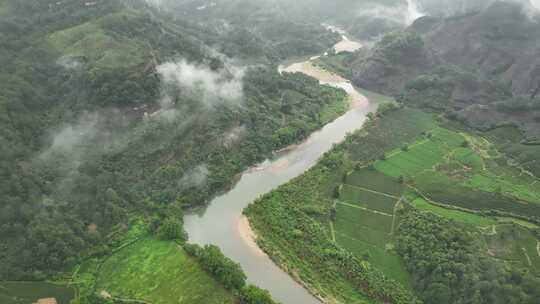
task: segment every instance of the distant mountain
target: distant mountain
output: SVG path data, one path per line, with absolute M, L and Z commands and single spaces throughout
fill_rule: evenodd
M 410 102 L 421 103 L 430 107 L 448 111 L 452 115 L 467 122 L 475 127 L 488 128 L 502 122 L 521 126 L 528 140 L 540 139 L 540 69 L 540 18 L 531 13 L 530 6 L 508 1 L 496 1 L 480 12 L 471 12 L 467 14 L 449 17 L 422 17 L 404 31 L 388 35 L 379 42 L 367 55 L 359 53 L 353 65 L 353 81 L 359 86 L 389 94 L 397 95 L 405 91 L 404 99 Z

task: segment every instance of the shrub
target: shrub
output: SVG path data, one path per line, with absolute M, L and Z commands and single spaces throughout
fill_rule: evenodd
M 252 285 L 243 288 L 240 296 L 242 304 L 278 304 L 274 301 L 273 301 L 268 291 L 257 287 Z

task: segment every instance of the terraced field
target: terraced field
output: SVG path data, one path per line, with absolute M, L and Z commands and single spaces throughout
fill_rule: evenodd
M 527 269 L 536 275 L 540 277 L 540 253 L 538 249 L 539 240 L 532 234 L 530 230 L 515 224 L 501 224 L 494 227 L 494 234 L 486 234 L 485 237 L 488 248 L 488 254 L 516 267 Z
M 355 255 L 361 261 L 366 262 L 409 290 L 413 290 L 409 273 L 413 272 L 399 254 L 409 255 L 412 253 L 396 253 L 403 241 L 402 226 L 416 226 L 418 240 L 430 232 L 422 232 L 422 217 L 407 217 L 407 209 L 434 219 L 440 218 L 439 226 L 457 230 L 458 235 L 467 235 L 473 246 L 467 250 L 480 250 L 491 263 L 503 262 L 520 271 L 528 269 L 536 273 L 539 254 L 536 249 L 539 240 L 533 229 L 539 228 L 534 222 L 540 219 L 540 205 L 536 199 L 540 190 L 537 178 L 525 170 L 523 164 L 514 161 L 498 150 L 498 146 L 474 131 L 454 128 L 444 120 L 414 109 L 404 108 L 377 115 L 363 130 L 349 138 L 328 155 L 312 170 L 249 208 L 248 215 L 264 238 L 265 250 L 281 259 L 287 266 L 306 274 L 310 283 L 317 273 L 334 273 L 335 268 L 309 265 L 299 262 L 312 255 L 317 255 L 316 261 L 332 259 L 331 250 L 320 248 L 331 248 L 333 243 Z M 280 237 L 275 233 L 281 229 L 285 239 L 295 238 L 284 247 Z M 321 289 L 332 288 L 338 284 L 326 281 Z M 295 233 L 288 232 L 291 226 L 299 227 Z M 303 243 L 316 244 L 306 250 Z M 447 253 L 447 248 L 438 248 L 441 252 Z M 293 218 L 289 214 L 292 210 L 297 213 Z M 448 248 L 454 246 L 450 239 Z M 296 223 L 301 217 L 302 225 Z M 293 255 L 291 248 L 297 250 Z
M 467 225 L 470 229 L 488 237 L 488 243 L 518 249 L 508 252 L 498 253 L 497 258 L 525 267 L 529 261 L 535 266 L 537 254 L 536 249 L 536 239 L 528 229 L 538 227 L 532 223 L 509 217 L 502 219 L 477 212 L 495 210 L 525 216 L 540 216 L 538 179 L 504 156 L 487 139 L 471 134 L 452 130 L 442 126 L 436 120 L 410 110 L 404 110 L 406 114 L 419 119 L 419 124 L 410 126 L 408 122 L 400 122 L 404 127 L 399 130 L 384 131 L 390 139 L 402 133 L 401 147 L 394 143 L 393 148 L 384 150 L 381 157 L 366 167 L 354 168 L 339 185 L 339 196 L 336 201 L 336 216 L 333 226 L 336 242 L 358 256 L 369 260 L 388 275 L 405 284 L 408 279 L 392 249 L 392 227 L 400 220 L 394 218 L 396 203 L 401 198 L 416 208 Z M 379 141 L 369 144 L 370 136 L 366 136 L 365 146 L 389 146 Z M 513 239 L 507 236 L 509 226 L 516 227 Z M 391 124 L 386 118 L 376 123 Z M 383 133 L 376 128 L 375 133 Z
M 411 287 L 410 278 L 397 255 L 393 250 L 392 230 L 395 223 L 394 213 L 397 204 L 404 189 L 403 185 L 397 182 L 395 178 L 388 177 L 376 171 L 364 168 L 353 172 L 347 176 L 345 183 L 340 186 L 339 197 L 335 202 L 336 206 L 336 215 L 335 220 L 332 224 L 334 231 L 336 243 L 353 253 L 363 260 L 367 260 L 380 269 L 387 275 L 406 286 Z

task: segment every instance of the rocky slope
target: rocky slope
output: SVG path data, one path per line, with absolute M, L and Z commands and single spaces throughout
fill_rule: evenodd
M 404 92 L 403 100 L 446 111 L 455 117 L 463 120 L 476 127 L 489 128 L 504 123 L 520 126 L 529 142 L 540 138 L 540 47 L 540 18 L 531 12 L 530 7 L 514 2 L 495 1 L 484 10 L 451 17 L 422 17 L 403 32 L 388 35 L 378 43 L 368 55 L 357 55 L 353 67 L 353 80 L 356 85 L 388 94 L 398 95 Z

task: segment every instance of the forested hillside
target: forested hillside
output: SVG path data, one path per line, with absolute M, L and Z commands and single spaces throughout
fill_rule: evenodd
M 212 37 L 211 30 L 185 20 L 178 20 L 141 1 L 1 1 L 0 50 L 2 65 L 0 87 L 0 174 L 3 180 L 0 193 L 1 279 L 42 279 L 77 262 L 80 257 L 107 253 L 110 232 L 129 229 L 130 218 L 135 215 L 144 215 L 149 229 L 157 231 L 162 222 L 179 225 L 182 217 L 161 211 L 174 206 L 180 208 L 202 204 L 215 193 L 231 185 L 234 175 L 276 149 L 295 142 L 322 125 L 324 119 L 338 115 L 328 111 L 327 106 L 342 102 L 344 95 L 342 91 L 319 86 L 316 80 L 297 74 L 280 76 L 272 66 L 249 66 L 236 64 L 231 57 L 257 58 L 258 54 L 247 51 L 229 50 L 224 56 L 198 37 Z M 333 35 L 326 33 L 321 43 L 331 45 Z M 281 56 L 296 55 L 294 48 Z
M 476 128 L 487 129 L 503 124 L 507 124 L 519 127 L 524 133 L 528 142 L 537 142 L 540 135 L 540 126 L 538 120 L 538 93 L 540 82 L 538 55 L 538 40 L 540 36 L 540 26 L 538 15 L 530 5 L 509 1 L 486 1 L 484 10 L 472 10 L 450 17 L 424 17 L 417 20 L 408 29 L 387 35 L 371 50 L 352 55 L 350 59 L 353 79 L 357 85 L 388 94 L 396 95 L 405 93 L 403 98 L 409 103 L 414 103 L 444 111 Z

